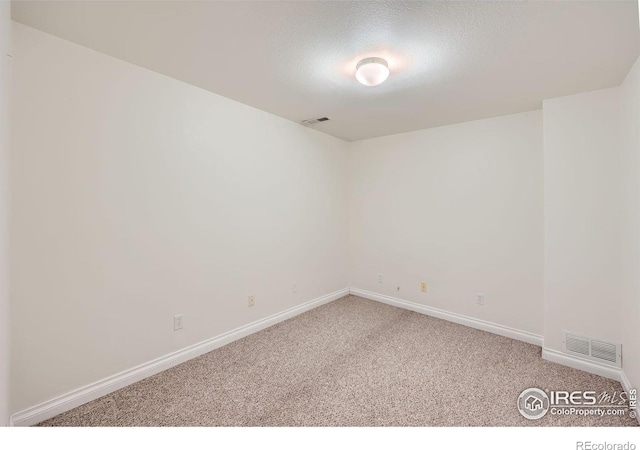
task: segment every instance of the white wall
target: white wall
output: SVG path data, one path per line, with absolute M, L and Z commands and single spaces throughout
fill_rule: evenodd
M 350 247 L 351 253 L 351 286 L 407 300 L 540 335 L 542 331 L 543 297 L 543 163 L 541 111 L 525 113 L 373 139 L 353 143 L 350 151 L 351 193 Z M 485 306 L 476 305 L 476 293 L 485 294 Z M 428 293 L 420 293 L 421 281 L 428 282 Z M 383 284 L 377 281 L 378 272 L 383 274 Z
M 136 365 L 312 299 L 348 287 L 347 262 L 348 212 L 346 143 L 342 141 L 172 79 L 14 23 L 14 28 L 13 195 L 12 295 L 13 299 L 13 328 L 12 408 L 15 412 Z M 173 315 L 185 313 L 185 330 L 173 332 Z M 247 295 L 256 294 L 256 307 L 247 308 Z M 298 293 L 292 294 L 292 283 L 298 283 Z
M 566 330 L 622 344 L 623 370 L 632 387 L 640 384 L 640 252 L 640 63 L 637 61 L 620 87 L 544 101 L 545 269 L 545 288 L 544 347 L 554 350 L 562 350 L 562 331 Z
M 622 119 L 623 153 L 622 160 L 624 189 L 623 198 L 623 230 L 622 234 L 625 238 L 623 245 L 623 280 L 622 289 L 621 322 L 623 338 L 624 371 L 632 387 L 640 387 L 640 59 L 638 59 L 621 87 L 622 103 Z
M 8 423 L 9 417 L 9 356 L 10 352 L 9 339 L 9 315 L 10 311 L 9 296 L 9 235 L 8 230 L 9 192 L 9 108 L 10 86 L 10 45 L 11 35 L 10 2 L 6 1 L 0 1 L 0 426 Z
M 549 349 L 562 350 L 562 329 L 613 342 L 621 342 L 624 334 L 620 325 L 621 314 L 621 291 L 623 280 L 622 250 L 626 240 L 622 234 L 623 214 L 623 188 L 621 178 L 622 165 L 619 87 L 544 101 L 544 174 L 545 196 L 545 257 L 546 281 L 544 346 Z

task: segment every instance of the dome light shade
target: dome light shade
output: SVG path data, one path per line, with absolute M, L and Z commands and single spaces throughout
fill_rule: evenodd
M 373 57 L 369 58 L 365 58 L 358 63 L 356 67 L 356 79 L 362 84 L 366 86 L 376 86 L 384 82 L 388 77 L 390 72 L 389 71 L 387 61 L 381 58 Z

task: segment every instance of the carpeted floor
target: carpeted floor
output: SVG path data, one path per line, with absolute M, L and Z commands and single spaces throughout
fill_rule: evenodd
M 617 382 L 542 360 L 539 347 L 353 296 L 347 296 L 187 362 L 44 422 L 40 426 L 550 426 L 635 426 L 638 422 L 628 417 L 601 417 L 553 416 L 549 413 L 539 421 L 529 421 L 521 416 L 516 407 L 518 395 L 527 387 L 557 390 L 622 391 L 621 385 Z

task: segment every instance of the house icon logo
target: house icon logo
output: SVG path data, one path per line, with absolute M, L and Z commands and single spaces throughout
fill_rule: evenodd
M 528 410 L 532 411 L 536 411 L 542 409 L 543 407 L 543 402 L 539 398 L 532 395 L 530 395 L 525 401 L 525 406 Z
M 546 393 L 540 389 L 536 388 L 528 388 L 523 391 L 518 398 L 517 406 L 521 415 L 526 418 L 532 420 L 536 420 L 542 418 L 547 412 L 549 408 L 549 399 Z

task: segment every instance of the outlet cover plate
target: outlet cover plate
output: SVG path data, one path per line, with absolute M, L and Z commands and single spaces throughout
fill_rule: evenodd
M 174 315 L 174 331 L 182 330 L 184 325 L 184 314 Z

